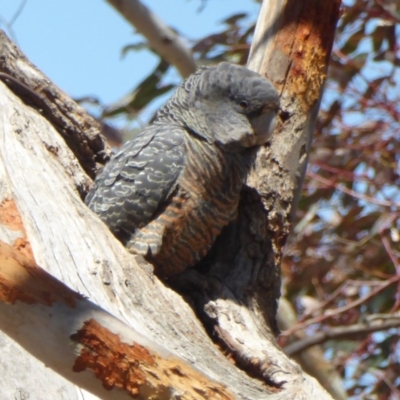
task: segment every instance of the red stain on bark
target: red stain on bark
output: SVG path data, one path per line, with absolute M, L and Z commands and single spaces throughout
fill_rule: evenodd
M 286 66 L 287 69 L 284 79 L 276 83 L 278 88 L 296 96 L 301 100 L 300 104 L 306 112 L 319 100 L 327 69 L 337 22 L 339 17 L 341 1 L 337 0 L 326 1 L 310 0 L 303 2 L 296 0 L 289 0 L 282 18 L 280 27 L 275 39 L 275 53 L 272 58 L 287 59 L 286 65 L 282 61 L 274 65 Z
M 49 306 L 56 302 L 65 304 L 70 307 L 74 307 L 77 300 L 83 299 L 83 297 L 70 289 L 38 266 L 33 259 L 21 253 L 21 252 L 3 242 L 0 242 L 0 301 L 12 304 L 19 301 L 30 304 L 41 304 Z
M 111 332 L 96 321 L 92 319 L 85 322 L 83 327 L 70 338 L 81 345 L 80 354 L 77 358 L 73 367 L 73 372 L 81 372 L 87 370 L 91 370 L 107 390 L 118 389 L 125 391 L 135 398 L 140 395 L 146 398 L 169 399 L 173 390 L 182 394 L 182 399 L 188 400 L 211 399 L 229 400 L 235 398 L 226 388 L 211 381 L 180 360 L 164 358 L 148 349 L 136 343 L 130 344 L 122 342 L 119 336 Z
M 10 199 L 4 199 L 0 204 L 0 223 L 6 227 L 10 230 L 20 232 L 20 237 L 15 240 L 12 246 L 23 254 L 28 257 L 33 258 L 33 253 L 29 242 L 27 238 L 26 232 L 19 212 L 14 200 Z

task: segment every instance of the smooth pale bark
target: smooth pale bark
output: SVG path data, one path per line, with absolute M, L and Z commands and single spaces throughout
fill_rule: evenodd
M 0 240 L 9 244 L 27 256 L 33 255 L 37 264 L 78 292 L 87 297 L 130 325 L 145 338 L 151 338 L 154 342 L 163 344 L 174 355 L 185 354 L 184 359 L 214 380 L 218 380 L 222 372 L 227 377 L 223 379 L 225 384 L 236 388 L 239 398 L 258 398 L 264 390 L 259 382 L 249 380 L 245 374 L 235 368 L 218 350 L 210 340 L 190 308 L 175 292 L 167 288 L 152 275 L 151 266 L 143 263 L 144 267 L 137 264 L 134 256 L 130 255 L 110 233 L 107 228 L 81 201 L 77 189 L 81 179 L 87 179 L 61 137 L 43 117 L 16 98 L 4 85 L 0 84 L 0 107 L 1 111 L 0 126 L 0 178 L 2 183 L 0 205 Z M 25 329 L 26 334 L 44 336 L 50 325 L 41 325 L 42 331 L 36 325 Z M 16 362 L 12 354 L 2 354 L 1 363 Z M 2 391 L 7 389 L 7 374 L 2 380 Z M 7 331 L 16 340 L 20 340 L 17 332 Z M 50 361 L 44 357 L 43 362 L 50 366 Z M 32 387 L 27 392 L 35 392 L 36 388 Z M 46 381 L 40 389 L 45 390 Z M 23 358 L 17 361 L 23 364 Z M 23 387 L 23 375 L 20 383 Z
M 184 79 L 196 70 L 196 63 L 190 50 L 184 42 L 173 29 L 170 28 L 139 0 L 106 0 L 113 7 L 147 39 L 150 48 L 152 49 L 170 64 L 176 67 L 180 74 Z

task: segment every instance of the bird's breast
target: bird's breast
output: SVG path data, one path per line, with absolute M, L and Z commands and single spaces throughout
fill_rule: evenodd
M 237 209 L 241 190 L 247 174 L 245 164 L 237 160 L 231 155 L 225 154 L 215 147 L 202 142 L 200 143 L 189 141 L 187 145 L 187 156 L 185 166 L 179 178 L 175 190 L 167 200 L 154 220 L 140 230 L 134 239 L 134 246 L 140 247 L 144 242 L 149 249 L 147 256 L 154 265 L 158 275 L 169 277 L 181 272 L 200 261 L 207 253 L 223 228 L 236 217 Z

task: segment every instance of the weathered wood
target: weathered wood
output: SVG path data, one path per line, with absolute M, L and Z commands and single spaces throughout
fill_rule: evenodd
M 77 293 L 71 290 L 35 264 L 32 258 L 22 255 L 19 251 L 0 241 L 0 329 L 16 341 L 47 366 L 77 385 L 103 398 L 127 400 L 133 397 L 145 400 L 149 398 L 170 399 L 173 392 L 185 393 L 185 398 L 195 400 L 200 397 L 227 400 L 234 399 L 233 394 L 222 385 L 218 385 L 166 350 L 140 334 Z M 28 330 L 35 334 L 27 334 Z
M 260 153 L 257 171 L 263 174 L 256 179 L 256 189 L 265 194 L 263 198 L 266 209 L 273 207 L 287 221 L 287 213 L 294 205 L 296 199 L 293 195 L 301 185 L 303 172 L 307 163 L 307 157 L 314 129 L 334 38 L 336 25 L 340 14 L 341 0 L 331 0 L 323 2 L 316 0 L 289 0 L 281 1 L 264 1 L 257 25 L 248 65 L 250 69 L 256 70 L 270 79 L 281 94 L 281 123 L 269 146 Z M 275 166 L 272 168 L 262 168 L 263 165 Z M 287 231 L 282 233 L 287 236 Z
M 111 151 L 107 143 L 101 135 L 100 126 L 84 109 L 73 101 L 67 95 L 54 85 L 50 81 L 43 73 L 36 68 L 8 38 L 3 31 L 0 31 L 0 79 L 4 82 L 25 102 L 41 112 L 43 116 L 49 120 L 66 142 L 85 171 L 93 179 L 100 168 L 110 157 Z M 80 189 L 82 196 L 86 193 L 89 179 Z M 16 80 L 7 79 L 2 73 L 9 75 Z

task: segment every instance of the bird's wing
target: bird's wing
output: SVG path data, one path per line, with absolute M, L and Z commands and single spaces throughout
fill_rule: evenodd
M 167 126 L 159 124 L 154 124 L 146 129 L 125 145 L 105 167 L 96 179 L 94 185 L 85 200 L 87 204 L 109 227 L 116 234 L 133 234 L 137 228 L 141 228 L 151 220 L 159 207 L 176 186 L 179 175 L 184 165 L 186 151 L 184 141 L 185 133 L 182 128 L 171 125 Z

